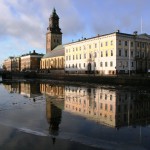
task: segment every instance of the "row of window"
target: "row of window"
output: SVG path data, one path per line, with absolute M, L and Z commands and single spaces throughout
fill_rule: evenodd
M 72 48 L 72 52 L 74 52 L 82 49 L 85 50 L 87 49 L 85 48 L 90 49 L 99 47 L 97 45 L 99 44 L 95 43 L 93 44 L 93 48 L 91 44 L 86 45 L 88 46 L 83 45 L 81 48 L 81 46 L 79 47 Z M 109 45 L 109 42 L 102 43 L 102 41 L 100 45 L 102 48 L 104 45 L 107 46 Z M 66 49 L 66 53 L 71 52 L 71 49 Z M 113 41 L 110 41 L 110 45 L 113 45 Z
M 72 55 L 72 59 L 75 60 L 82 59 L 86 59 L 87 58 L 87 54 L 86 53 L 82 55 L 83 54 L 80 54 Z M 96 51 L 93 55 L 90 53 L 88 58 L 92 59 L 93 58 L 97 58 L 97 54 Z M 66 60 L 71 60 L 71 54 L 70 56 L 66 56 Z M 103 57 L 104 55 L 103 56 L 104 52 L 102 51 L 101 50 L 100 56 Z M 105 56 L 108 57 L 108 51 L 105 51 Z M 113 50 L 111 50 L 110 56 L 113 56 Z
M 119 67 L 124 67 L 122 68 L 127 67 L 128 67 L 128 61 L 122 62 L 121 60 L 119 63 Z M 131 64 L 131 67 L 134 67 L 134 62 L 132 60 Z
M 85 64 L 84 62 L 82 67 L 80 62 L 79 64 L 75 64 L 69 65 L 71 64 L 67 65 L 66 64 L 66 68 L 79 68 L 83 67 L 83 68 L 87 67 L 86 62 Z M 111 61 L 109 66 L 108 62 L 105 62 L 105 67 L 110 67 L 108 66 L 113 67 L 113 61 Z M 103 67 L 104 66 L 103 62 L 100 62 L 100 67 Z M 94 61 L 94 67 L 96 67 L 96 63 Z
M 121 49 L 119 49 L 118 54 L 119 56 L 123 56 L 128 57 L 129 53 L 129 51 L 128 50 L 124 50 L 124 51 Z M 133 57 L 134 56 L 134 52 L 132 50 L 130 53 L 130 57 Z

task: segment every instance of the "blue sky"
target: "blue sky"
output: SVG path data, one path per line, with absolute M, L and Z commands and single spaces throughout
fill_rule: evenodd
M 35 49 L 38 53 L 45 53 L 45 37 L 46 31 L 48 24 L 48 20 L 54 6 L 60 18 L 60 27 L 63 33 L 63 43 L 66 43 L 80 39 L 83 37 L 89 38 L 98 34 L 105 34 L 113 32 L 118 29 L 122 32 L 128 33 L 132 33 L 136 31 L 141 34 L 141 18 L 142 16 L 143 28 L 143 33 L 150 34 L 150 16 L 149 18 L 150 10 L 149 8 L 150 4 L 150 0 L 1 0 L 0 9 L 0 49 L 1 53 L 0 58 L 0 64 L 2 64 L 3 60 L 11 56 L 18 56 L 22 54 L 27 53 Z

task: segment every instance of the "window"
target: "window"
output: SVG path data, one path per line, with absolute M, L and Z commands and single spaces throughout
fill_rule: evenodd
M 107 110 L 107 104 L 105 104 L 105 110 Z
M 79 66 L 81 69 L 81 64 L 79 62 Z
M 105 67 L 107 67 L 107 62 L 105 62 Z
M 133 42 L 131 42 L 131 47 L 133 47 Z
M 76 55 L 76 59 L 78 59 L 78 55 Z
M 74 59 L 74 54 L 73 56 L 73 61 Z
M 103 47 L 103 43 L 101 43 L 101 47 Z
M 71 60 L 71 56 L 69 56 L 69 60 Z
M 131 57 L 133 57 L 133 51 L 131 51 Z
M 114 106 L 110 105 L 110 111 L 113 111 L 113 107 Z
M 84 45 L 83 47 L 84 51 L 86 48 Z
M 84 66 L 85 68 L 85 64 L 84 62 Z
M 103 62 L 100 62 L 100 67 L 103 67 Z
M 101 57 L 103 57 L 103 52 L 101 50 Z
M 108 44 L 108 42 L 106 42 L 105 45 L 106 47 Z
M 111 56 L 113 56 L 113 50 L 111 50 Z
M 106 58 L 108 55 L 108 51 L 106 51 Z
M 125 42 L 125 46 L 128 46 L 128 42 L 126 40 Z
M 113 62 L 111 60 L 110 65 L 112 68 L 113 66 Z
M 119 40 L 119 45 L 121 45 L 121 40 Z
M 128 66 L 128 62 L 126 60 L 125 65 L 127 68 Z
M 105 100 L 107 100 L 107 94 L 105 94 Z
M 81 53 L 80 55 L 80 60 L 81 58 Z
M 119 49 L 119 56 L 121 56 L 121 49 Z
M 134 62 L 131 62 L 131 66 L 134 67 Z
M 91 45 L 89 45 L 89 49 L 91 49 Z
M 68 60 L 68 56 L 66 56 L 66 60 Z
M 103 106 L 103 103 L 100 103 L 100 107 L 102 110 Z
M 127 50 L 125 50 L 125 57 L 127 57 Z
M 110 100 L 112 100 L 112 95 L 110 95 Z
M 97 44 L 95 42 L 95 48 L 97 48 Z
M 120 60 L 119 65 L 119 67 L 122 67 L 122 62 Z
M 92 58 L 91 54 L 89 54 L 89 58 Z
M 97 58 L 97 53 L 95 51 L 94 56 L 95 54 L 95 58 Z
M 86 54 L 84 54 L 84 59 L 86 59 Z
M 111 41 L 111 45 L 113 45 L 113 41 Z

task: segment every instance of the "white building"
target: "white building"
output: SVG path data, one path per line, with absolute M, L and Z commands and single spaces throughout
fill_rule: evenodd
M 118 31 L 110 34 L 103 35 L 87 39 L 83 39 L 75 42 L 69 43 L 64 45 L 65 49 L 65 69 L 66 73 L 91 73 L 106 74 L 126 73 L 147 72 L 147 71 L 150 67 L 150 36 L 146 34 L 137 35 L 137 33 L 131 34 L 120 33 L 119 29 Z

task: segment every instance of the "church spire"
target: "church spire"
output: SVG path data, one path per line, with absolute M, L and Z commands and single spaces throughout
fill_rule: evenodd
M 59 18 L 56 12 L 56 10 L 54 7 L 51 15 L 50 14 L 49 23 L 49 27 L 46 29 L 49 30 L 54 33 L 57 33 L 62 34 L 61 31 L 61 29 L 59 27 Z
M 48 53 L 52 51 L 56 46 L 57 48 L 57 46 L 62 44 L 62 34 L 61 30 L 59 26 L 59 17 L 56 12 L 56 10 L 54 7 L 53 9 L 49 19 L 49 25 L 47 29 L 46 38 L 46 53 Z

